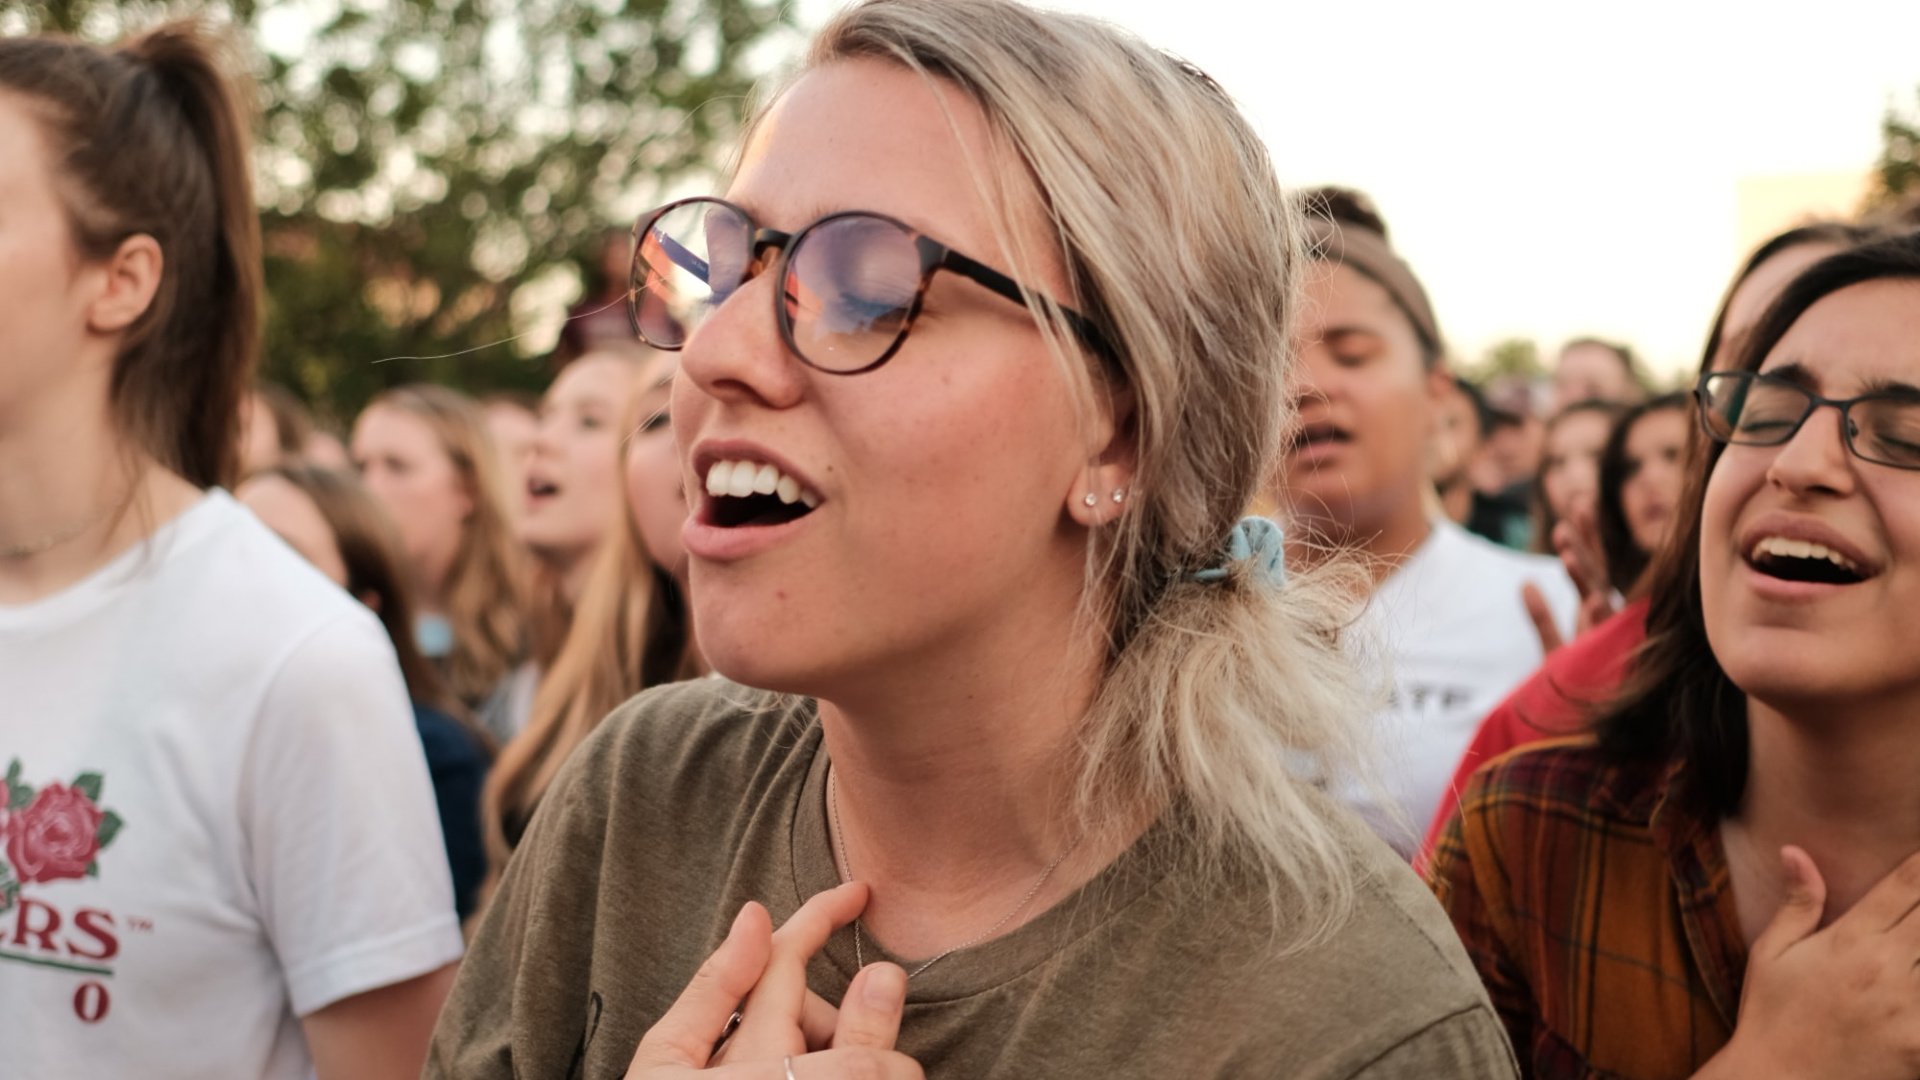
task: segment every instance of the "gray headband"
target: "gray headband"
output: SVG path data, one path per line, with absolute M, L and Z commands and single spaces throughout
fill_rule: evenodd
M 1444 355 L 1443 342 L 1427 295 L 1407 264 L 1396 254 L 1380 234 L 1361 225 L 1339 222 L 1317 215 L 1308 217 L 1307 232 L 1312 257 L 1352 268 L 1382 286 L 1410 322 L 1423 348 L 1435 359 Z

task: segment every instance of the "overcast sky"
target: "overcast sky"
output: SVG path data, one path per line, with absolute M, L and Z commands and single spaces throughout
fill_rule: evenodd
M 1046 6 L 1100 15 L 1196 62 L 1235 95 L 1267 140 L 1285 183 L 1344 183 L 1373 194 L 1401 250 L 1425 282 L 1456 353 L 1471 358 L 1499 338 L 1528 335 L 1550 349 L 1574 334 L 1595 333 L 1629 340 L 1661 372 L 1694 364 L 1714 304 L 1744 249 L 1739 191 L 1743 180 L 1806 174 L 1865 174 L 1878 154 L 1880 117 L 1891 102 L 1912 111 L 1920 81 L 1920 0 L 1833 0 L 1793 3 L 1616 0 L 1604 5 L 1478 0 L 1419 3 L 1190 0 L 1043 0 Z M 837 3 L 801 0 L 802 17 L 813 26 Z M 1788 201 L 1802 202 L 1836 186 L 1831 179 Z

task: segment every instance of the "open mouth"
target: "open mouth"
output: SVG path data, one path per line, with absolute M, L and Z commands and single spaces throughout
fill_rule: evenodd
M 712 525 L 722 528 L 761 527 L 785 524 L 805 516 L 821 503 L 820 497 L 772 464 L 741 460 L 715 462 L 707 473 L 705 487 L 709 497 L 707 519 Z
M 1304 426 L 1295 435 L 1289 448 L 1289 452 L 1300 452 L 1322 446 L 1345 444 L 1352 441 L 1351 433 L 1339 426 L 1325 423 L 1316 423 Z
M 1838 585 L 1856 584 L 1870 578 L 1871 573 L 1847 556 L 1816 542 L 1769 536 L 1761 538 L 1747 552 L 1747 562 L 1760 573 L 1786 581 Z
M 530 477 L 527 483 L 527 493 L 530 497 L 537 498 L 549 497 L 559 494 L 560 488 L 558 484 L 544 478 Z

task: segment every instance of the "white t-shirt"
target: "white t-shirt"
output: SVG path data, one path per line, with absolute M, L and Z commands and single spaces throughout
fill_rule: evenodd
M 1387 680 L 1391 698 L 1377 718 L 1381 793 L 1405 820 L 1396 824 L 1375 795 L 1350 784 L 1339 787 L 1344 799 L 1402 854 L 1412 855 L 1481 719 L 1544 660 L 1538 635 L 1521 598 L 1522 585 L 1532 581 L 1543 591 L 1564 635 L 1570 636 L 1578 604 L 1578 592 L 1556 558 L 1513 552 L 1441 519 L 1426 541 L 1375 589 L 1353 638 L 1355 659 Z
M 23 606 L 0 606 L 0 758 L 7 804 L 0 826 L 0 1073 L 7 1077 L 288 1078 L 307 1077 L 312 1069 L 298 1018 L 344 998 L 433 971 L 458 958 L 462 948 L 428 771 L 391 646 L 373 615 L 303 561 L 226 494 L 217 490 L 101 571 L 54 596 Z

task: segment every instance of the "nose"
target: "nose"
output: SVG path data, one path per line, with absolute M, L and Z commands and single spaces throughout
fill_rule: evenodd
M 1854 458 L 1847 446 L 1843 427 L 1847 422 L 1838 408 L 1818 407 L 1788 442 L 1778 448 L 1767 472 L 1768 482 L 1798 496 L 1815 492 L 1844 495 L 1853 491 L 1855 484 Z
M 778 264 L 748 279 L 699 324 L 681 350 L 681 373 L 692 391 L 726 404 L 756 404 L 771 408 L 788 408 L 802 399 L 807 385 L 806 369 L 789 351 L 775 321 L 778 292 L 783 286 Z M 680 415 L 680 394 L 676 394 L 675 416 Z

